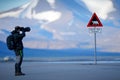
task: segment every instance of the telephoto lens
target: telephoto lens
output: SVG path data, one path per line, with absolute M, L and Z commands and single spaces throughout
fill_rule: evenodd
M 26 27 L 23 29 L 27 32 L 30 32 L 31 28 L 30 30 L 30 27 Z

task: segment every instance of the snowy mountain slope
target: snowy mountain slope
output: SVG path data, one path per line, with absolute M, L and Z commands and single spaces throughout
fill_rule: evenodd
M 39 49 L 57 49 L 74 48 L 93 49 L 94 47 L 93 42 L 94 38 L 93 34 L 89 34 L 88 30 L 86 27 L 87 24 L 89 20 L 92 15 L 90 11 L 87 6 L 87 5 L 90 6 L 82 0 L 70 0 L 72 1 L 66 0 L 31 0 L 26 4 L 21 6 L 4 12 L 0 13 L 0 36 L 1 36 L 0 40 L 4 42 L 8 34 L 5 31 L 9 32 L 14 29 L 14 27 L 18 25 L 21 26 L 27 27 L 27 26 L 31 27 L 31 32 L 26 34 L 28 35 L 26 37 L 24 40 L 24 46 L 28 48 Z M 110 20 L 105 20 L 101 18 L 100 18 L 103 23 L 104 26 L 101 34 L 96 34 L 98 35 L 97 38 L 98 50 L 112 52 L 120 52 L 119 48 L 120 46 L 118 45 L 120 37 L 119 36 L 119 28 L 115 27 L 113 27 L 114 25 L 112 21 Z M 33 43 L 35 44 L 30 44 Z

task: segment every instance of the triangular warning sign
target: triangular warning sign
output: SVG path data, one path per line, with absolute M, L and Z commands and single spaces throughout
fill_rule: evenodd
M 88 27 L 102 27 L 103 26 L 96 14 L 97 13 L 94 13 L 91 18 L 87 26 Z

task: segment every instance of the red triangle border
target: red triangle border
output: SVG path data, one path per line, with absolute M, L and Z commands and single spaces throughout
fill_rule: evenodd
M 97 13 L 93 13 L 93 14 L 88 24 L 87 23 L 87 27 L 103 27 L 102 23 L 101 22 L 96 14 Z M 94 20 L 93 21 L 94 17 L 96 20 L 94 21 L 98 21 L 98 24 L 93 24 L 92 20 L 93 22 Z M 92 24 L 91 25 L 91 23 L 92 23 Z

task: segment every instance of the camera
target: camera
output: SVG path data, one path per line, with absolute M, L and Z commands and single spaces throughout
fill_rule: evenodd
M 30 30 L 30 27 L 24 27 L 16 26 L 15 29 L 15 31 L 19 31 L 18 30 L 26 32 L 30 32 L 31 28 Z
M 30 30 L 30 27 L 20 27 L 20 31 L 29 32 L 30 32 L 31 28 Z

